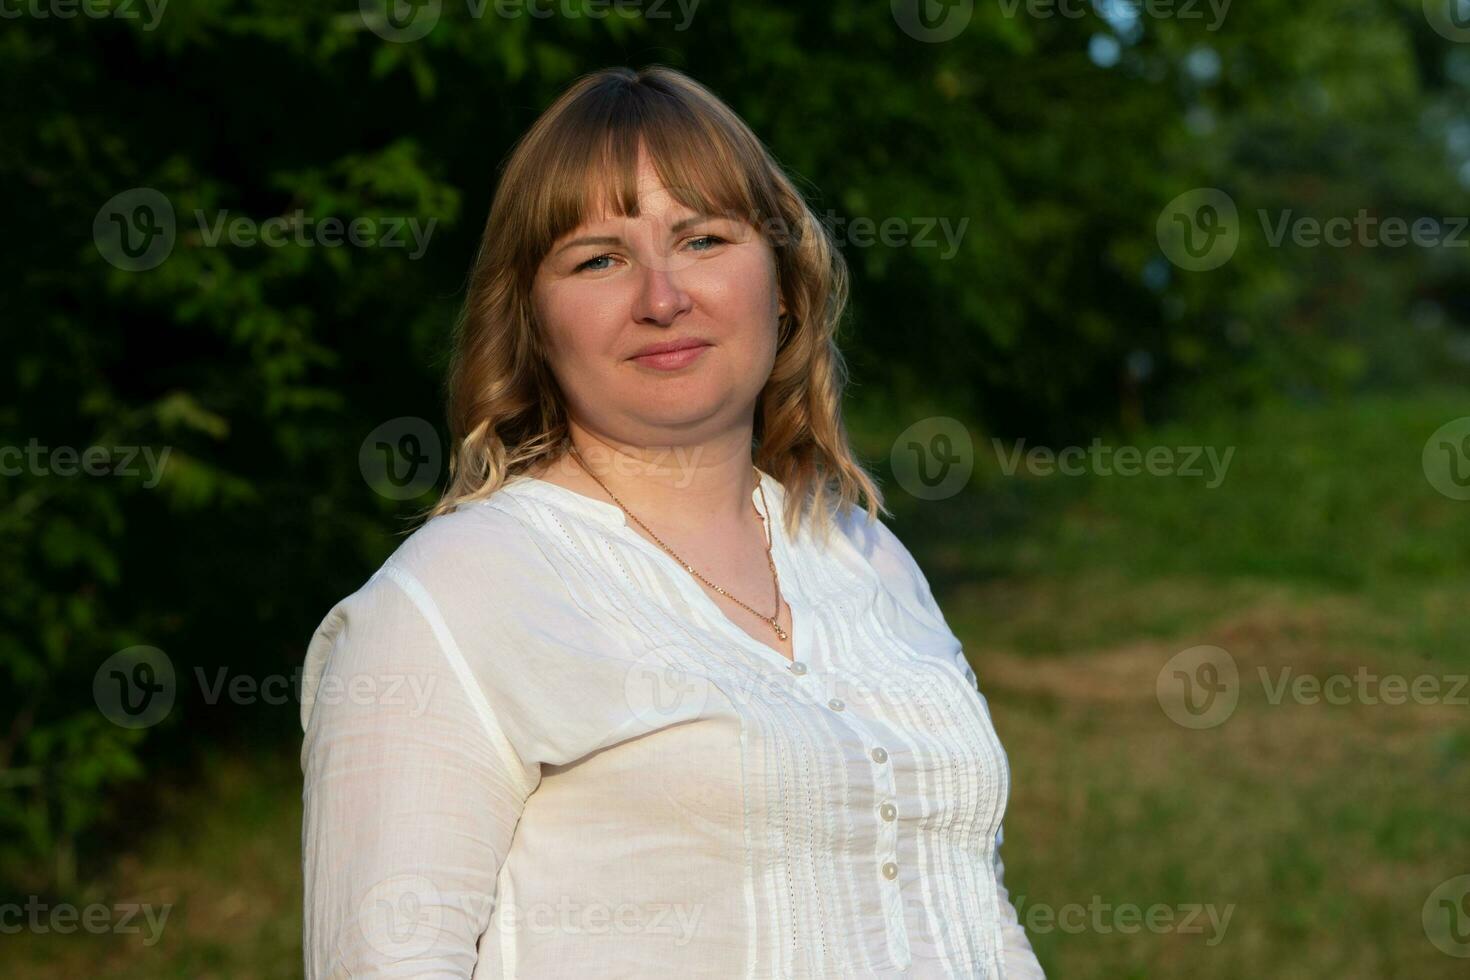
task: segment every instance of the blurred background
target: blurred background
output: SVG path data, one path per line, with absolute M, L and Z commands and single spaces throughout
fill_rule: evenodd
M 608 65 L 668 64 L 693 74 L 738 110 L 791 172 L 843 247 L 855 280 L 845 332 L 851 431 L 978 674 L 1013 769 L 1005 851 L 1009 889 L 1049 977 L 1463 978 L 1470 950 L 1470 1 L 1388 0 L 483 0 L 303 4 L 281 0 L 5 0 L 0 38 L 4 363 L 0 415 L 0 969 L 25 977 L 287 977 L 301 974 L 298 670 L 311 630 L 394 549 L 445 480 L 442 387 L 449 337 L 501 163 L 513 141 L 575 76 Z

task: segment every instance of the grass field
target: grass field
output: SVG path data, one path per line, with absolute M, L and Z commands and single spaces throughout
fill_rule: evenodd
M 989 441 L 977 442 L 971 490 L 946 501 L 918 502 L 891 487 L 897 531 L 919 557 L 980 678 L 1013 768 L 1005 853 L 1008 883 L 1049 976 L 1072 980 L 1298 978 L 1431 980 L 1466 976 L 1467 963 L 1431 943 L 1422 915 L 1437 885 L 1470 871 L 1470 693 L 1452 685 L 1470 670 L 1470 507 L 1433 489 L 1420 462 L 1425 441 L 1441 424 L 1470 413 L 1470 398 L 1429 393 L 1416 398 L 1268 409 L 1215 423 L 1150 431 L 1127 440 L 1141 447 L 1234 446 L 1231 467 L 1216 488 L 1188 476 L 1005 476 Z M 146 948 L 139 936 L 7 935 L 0 958 L 13 975 L 43 977 L 285 977 L 299 974 L 299 774 L 294 746 L 216 762 L 203 783 L 162 800 L 153 832 L 136 840 L 76 903 L 97 899 L 173 904 L 159 942 Z M 1175 655 L 1203 644 L 1224 649 L 1238 670 L 1237 707 L 1211 728 L 1185 728 L 1165 712 L 1159 677 Z M 1434 696 L 1394 705 L 1393 677 L 1441 685 Z M 1321 682 L 1340 704 L 1311 696 Z

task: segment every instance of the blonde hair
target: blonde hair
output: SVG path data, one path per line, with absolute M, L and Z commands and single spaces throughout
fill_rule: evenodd
M 449 484 L 427 517 L 449 512 L 462 503 L 486 498 L 510 478 L 560 455 L 568 444 L 568 416 L 531 308 L 531 289 L 538 267 L 556 242 L 594 215 L 591 209 L 604 201 L 620 215 L 637 217 L 636 174 L 640 149 L 646 152 L 664 185 L 679 202 L 699 214 L 738 214 L 762 231 L 774 249 L 779 285 L 785 304 L 772 371 L 756 402 L 753 461 L 786 487 L 785 523 L 793 533 L 810 517 L 824 532 L 841 506 L 862 504 L 872 519 L 885 510 L 879 489 L 851 452 L 840 411 L 847 372 L 834 338 L 848 295 L 847 266 L 826 230 L 750 128 L 708 89 L 676 70 L 652 65 L 640 71 L 614 67 L 583 76 L 556 100 L 518 142 L 504 166 L 472 270 L 465 304 L 456 326 L 446 394 L 451 443 Z

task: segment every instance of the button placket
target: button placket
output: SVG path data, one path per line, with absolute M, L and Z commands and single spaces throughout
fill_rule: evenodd
M 870 810 L 867 819 L 875 819 L 877 823 L 873 856 L 873 867 L 890 950 L 896 962 L 907 965 L 910 949 L 901 891 L 898 886 L 897 813 L 897 793 L 896 780 L 887 749 L 879 743 L 878 734 L 870 728 L 862 712 L 850 711 L 844 699 L 831 695 L 823 703 L 819 690 L 831 694 L 834 684 L 842 680 L 836 671 L 824 670 L 819 677 L 793 661 L 787 668 L 793 675 L 793 690 L 811 705 L 827 712 L 829 718 L 853 732 L 865 747 L 869 762 L 874 799 L 893 808 L 894 819 L 884 819 L 881 812 Z M 819 678 L 823 684 L 814 686 Z

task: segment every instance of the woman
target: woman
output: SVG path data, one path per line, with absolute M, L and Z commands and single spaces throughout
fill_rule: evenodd
M 676 71 L 609 69 L 580 80 L 541 117 L 507 160 L 476 262 L 450 374 L 451 484 L 429 518 L 362 587 L 329 612 L 307 650 L 303 696 L 305 951 L 307 976 L 640 977 L 1041 977 L 1004 886 L 999 850 L 1009 771 L 974 676 L 911 556 L 878 519 L 881 496 L 850 453 L 840 418 L 841 362 L 832 338 L 846 295 L 845 267 L 819 223 L 746 125 L 712 94 Z

